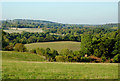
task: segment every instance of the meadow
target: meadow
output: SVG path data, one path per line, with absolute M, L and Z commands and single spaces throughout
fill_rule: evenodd
M 45 62 L 45 60 L 38 60 L 38 58 L 41 59 L 41 57 L 33 54 L 33 56 L 32 58 L 32 54 L 26 53 L 22 53 L 14 52 L 4 51 L 6 52 L 2 52 L 2 78 L 5 79 L 117 79 L 118 77 L 118 64 L 112 63 L 81 63 L 59 62 Z M 34 59 L 36 58 L 37 60 Z
M 5 32 L 10 33 L 22 33 L 23 31 L 28 32 L 34 32 L 32 33 L 36 32 L 40 33 L 44 31 L 40 28 L 9 28 L 8 30 L 4 30 Z
M 74 51 L 79 50 L 80 50 L 80 42 L 66 41 L 60 41 L 58 42 L 46 42 L 36 43 L 26 44 L 24 45 L 28 48 L 26 49 L 32 50 L 30 49 L 43 48 L 51 48 L 57 50 L 59 53 L 62 49 L 66 49 L 66 48 Z
M 3 51 L 2 54 L 2 60 L 5 60 L 10 61 L 8 60 L 13 61 L 11 60 L 15 61 L 13 60 L 18 61 L 45 61 L 45 57 L 43 56 L 42 56 L 35 54 L 26 52 L 22 53 L 22 52 L 8 51 Z

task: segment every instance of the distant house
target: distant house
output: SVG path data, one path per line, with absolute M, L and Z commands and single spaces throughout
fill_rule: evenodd
M 88 55 L 86 53 L 84 57 L 88 57 Z

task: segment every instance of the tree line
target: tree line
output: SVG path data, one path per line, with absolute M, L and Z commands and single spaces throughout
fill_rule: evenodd
M 80 35 L 78 36 L 69 34 L 64 36 L 58 35 L 52 35 L 48 33 L 50 32 L 42 33 L 37 33 L 23 32 L 21 34 L 19 33 L 7 33 L 3 31 L 2 32 L 2 46 L 3 50 L 11 50 L 7 48 L 10 47 L 14 47 L 16 43 L 28 44 L 29 43 L 43 42 L 58 41 L 76 41 L 80 42 L 81 40 L 81 36 Z

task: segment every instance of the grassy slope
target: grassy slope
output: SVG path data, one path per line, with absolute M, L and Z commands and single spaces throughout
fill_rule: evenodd
M 106 64 L 108 63 L 103 64 L 99 64 L 83 63 L 64 63 L 58 62 L 60 63 L 55 62 L 51 63 L 45 62 L 35 62 L 35 60 L 31 60 L 29 59 L 38 58 L 38 56 L 36 54 L 35 56 L 31 54 L 24 53 L 10 52 L 3 52 L 2 58 L 3 56 L 2 66 L 3 74 L 2 72 L 3 79 L 9 79 L 7 78 L 16 79 L 113 79 L 118 78 L 118 64 Z M 26 60 L 30 60 L 31 61 L 26 61 Z M 38 60 L 36 61 L 40 61 L 42 60 Z M 19 57 L 19 61 L 18 59 Z
M 58 50 L 58 52 L 62 51 L 60 50 L 66 48 L 76 51 L 74 50 L 79 50 L 80 48 L 80 42 L 64 41 L 60 41 L 62 42 L 46 42 L 36 43 L 26 44 L 25 46 L 29 49 L 42 48 L 47 48 L 48 47 L 53 49 Z
M 21 61 L 45 61 L 43 57 L 35 54 L 29 53 L 16 52 L 12 51 L 3 51 L 2 54 L 2 60 L 8 60 L 12 61 L 10 60 Z

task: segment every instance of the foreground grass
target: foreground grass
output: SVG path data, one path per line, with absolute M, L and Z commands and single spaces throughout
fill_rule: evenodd
M 57 42 L 46 42 L 36 43 L 26 44 L 25 46 L 29 49 L 43 48 L 49 48 L 47 47 L 57 50 L 59 52 L 60 52 L 62 48 L 63 49 L 67 48 L 74 51 L 76 50 L 80 50 L 80 42 L 64 41 L 61 41 Z
M 14 52 L 10 52 L 4 51 L 6 52 L 2 52 L 2 78 L 5 79 L 117 79 L 118 77 L 118 64 L 112 63 L 98 63 L 100 64 L 94 63 L 74 63 L 50 62 L 42 62 L 45 60 L 41 60 L 41 58 L 44 59 L 41 57 L 33 54 L 24 53 Z M 34 59 L 36 58 L 37 60 Z M 39 58 L 40 60 L 38 60 Z
M 23 61 L 25 62 L 13 61 L 3 61 L 3 74 L 2 72 L 3 79 L 116 79 L 118 78 L 118 74 L 117 69 L 118 65 L 116 64 L 89 64 L 87 63 L 88 64 L 83 63 L 83 64 L 65 63 L 49 63 L 39 62 L 41 63 L 37 62 L 29 62 Z

